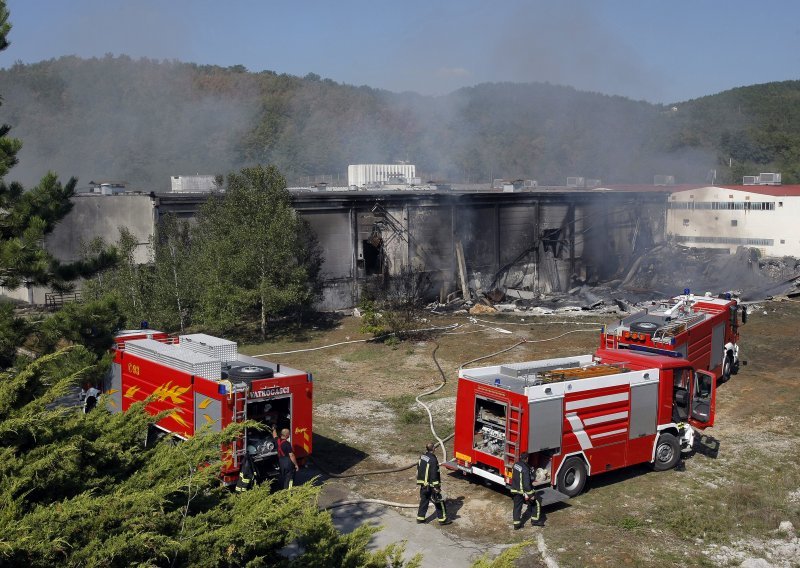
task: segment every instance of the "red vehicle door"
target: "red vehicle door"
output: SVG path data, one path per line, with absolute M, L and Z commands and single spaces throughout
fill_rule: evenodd
M 716 390 L 716 379 L 713 373 L 700 370 L 694 371 L 690 385 L 690 401 L 688 422 L 694 427 L 701 430 L 714 425 Z

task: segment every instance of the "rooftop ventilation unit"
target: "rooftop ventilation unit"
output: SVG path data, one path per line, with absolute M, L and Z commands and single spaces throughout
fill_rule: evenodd
M 760 176 L 743 176 L 743 185 L 757 185 L 758 183 L 758 177 Z
M 585 180 L 585 187 L 588 188 L 595 188 L 600 186 L 602 182 L 602 180 L 598 179 L 592 179 L 590 178 Z
M 654 175 L 654 186 L 670 186 L 675 185 L 675 180 L 674 176 L 670 175 Z
M 537 180 L 533 180 L 527 179 L 529 180 L 524 180 L 524 187 L 529 188 L 537 188 L 538 184 Z
M 567 177 L 566 187 L 575 188 L 581 188 L 585 187 L 585 179 L 582 177 Z
M 758 177 L 758 185 L 781 185 L 781 173 L 761 173 Z

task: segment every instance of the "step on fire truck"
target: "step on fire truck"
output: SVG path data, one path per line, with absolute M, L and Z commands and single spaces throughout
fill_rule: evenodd
M 678 463 L 682 452 L 692 447 L 695 428 L 702 429 L 713 425 L 716 387 L 715 376 L 707 371 L 693 369 L 689 360 L 636 351 L 606 350 L 619 356 L 614 363 L 590 355 L 463 369 L 458 380 L 455 423 L 454 458 L 446 466 L 506 486 L 510 484 L 513 464 L 525 453 L 529 453 L 529 463 L 535 472 L 535 486 L 542 491 L 543 505 L 581 494 L 588 476 L 642 463 L 651 463 L 656 470 L 670 469 Z
M 145 409 L 152 415 L 169 412 L 148 435 L 148 442 L 166 434 L 186 439 L 206 428 L 213 432 L 219 432 L 231 423 L 253 420 L 267 425 L 265 430 L 246 429 L 243 435 L 232 444 L 222 448 L 223 462 L 222 480 L 227 484 L 235 484 L 246 451 L 250 456 L 261 479 L 277 475 L 277 445 L 271 434 L 272 425 L 279 432 L 284 428 L 289 428 L 295 455 L 301 463 L 312 451 L 312 375 L 306 372 L 240 354 L 235 342 L 203 334 L 182 335 L 175 339 L 162 332 L 150 330 L 129 330 L 121 332 L 115 337 L 114 358 L 105 389 L 106 406 L 112 412 L 126 411 L 132 404 L 151 398 Z
M 738 302 L 727 294 L 715 298 L 708 294 L 697 298 L 686 289 L 684 295 L 662 302 L 654 302 L 652 307 L 624 318 L 615 326 L 609 326 L 600 332 L 600 349 L 625 349 L 681 357 L 689 360 L 696 369 L 703 369 L 712 372 L 720 382 L 725 382 L 738 372 L 740 364 L 738 322 L 745 323 L 747 314 L 745 307 L 740 308 Z

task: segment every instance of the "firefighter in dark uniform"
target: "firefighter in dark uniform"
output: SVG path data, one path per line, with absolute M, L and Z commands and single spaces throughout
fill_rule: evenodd
M 295 473 L 299 470 L 299 467 L 289 439 L 290 432 L 288 428 L 281 429 L 280 438 L 277 437 L 277 432 L 273 426 L 273 435 L 277 442 L 277 450 L 279 462 L 279 489 L 290 489 L 293 485 Z
M 255 476 L 255 469 L 250 455 L 246 452 L 244 459 L 235 488 L 236 492 L 243 492 L 252 489 L 256 483 Z
M 451 520 L 447 516 L 445 504 L 441 491 L 441 484 L 438 459 L 433 452 L 434 448 L 433 442 L 426 445 L 426 451 L 420 458 L 418 463 L 416 483 L 420 486 L 420 501 L 417 518 L 417 523 L 424 523 L 427 516 L 428 505 L 432 501 L 438 516 L 438 522 L 443 525 L 450 524 Z
M 523 452 L 520 456 L 520 460 L 515 463 L 512 470 L 511 492 L 513 501 L 513 526 L 515 530 L 522 528 L 524 524 L 522 517 L 522 511 L 524 502 L 528 504 L 527 510 L 530 514 L 532 526 L 543 526 L 544 524 L 541 514 L 541 504 L 531 483 L 531 470 L 528 461 L 528 454 Z

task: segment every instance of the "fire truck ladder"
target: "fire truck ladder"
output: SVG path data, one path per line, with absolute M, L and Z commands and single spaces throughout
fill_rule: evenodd
M 506 434 L 504 458 L 504 464 L 507 472 L 519 458 L 520 448 L 519 449 L 522 414 L 522 408 L 510 405 L 508 409 L 508 414 L 506 418 Z
M 706 314 L 702 313 L 696 313 L 670 323 L 661 327 L 654 332 L 652 338 L 655 342 L 659 340 L 663 341 L 669 338 L 677 335 L 685 331 L 706 318 Z
M 231 393 L 232 407 L 232 422 L 239 423 L 246 421 L 247 417 L 247 400 L 248 386 L 244 383 L 233 384 Z M 246 433 L 243 433 L 234 444 L 233 461 L 235 467 L 240 467 L 245 455 L 247 444 Z

